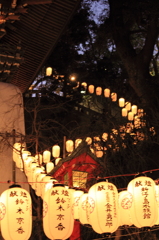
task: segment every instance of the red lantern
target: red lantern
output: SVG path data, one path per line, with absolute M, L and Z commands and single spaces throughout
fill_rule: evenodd
M 3 217 L 1 220 L 1 230 L 3 238 L 9 240 L 26 240 L 30 237 L 32 229 L 32 207 L 31 198 L 28 192 L 24 189 L 23 189 L 18 185 L 13 185 L 11 188 L 5 191 L 1 194 L 1 207 L 3 204 Z

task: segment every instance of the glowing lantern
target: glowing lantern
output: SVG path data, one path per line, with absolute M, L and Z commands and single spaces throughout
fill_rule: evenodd
M 137 106 L 136 105 L 132 105 L 131 110 L 134 114 L 134 115 L 137 114 Z
M 43 201 L 43 226 L 44 232 L 49 239 L 65 239 L 69 238 L 73 231 L 74 223 L 72 212 L 72 197 L 73 191 L 70 190 L 59 184 L 55 184 L 53 188 L 50 189 L 45 193 Z
M 18 185 L 12 185 L 11 188 L 5 191 L 1 194 L 1 207 L 3 204 L 3 219 L 1 219 L 1 232 L 4 239 L 11 240 L 15 240 L 13 239 L 20 240 L 25 240 L 29 239 L 31 234 L 32 228 L 32 207 L 31 198 L 28 192 L 24 189 L 23 189 Z
M 102 139 L 104 142 L 108 140 L 108 133 L 103 133 L 102 135 Z
M 46 149 L 43 153 L 43 163 L 46 163 L 50 162 L 51 154 L 51 152 L 47 150 Z
M 49 173 L 53 170 L 54 166 L 53 162 L 48 162 L 46 165 L 46 172 Z
M 31 153 L 28 151 L 22 151 L 22 158 L 24 162 L 26 160 L 28 156 L 31 156 Z
M 91 145 L 92 143 L 92 138 L 88 137 L 87 137 L 85 141 L 86 141 L 88 145 Z
M 133 112 L 128 112 L 128 119 L 129 121 L 133 121 L 134 117 L 134 116 Z
M 41 191 L 41 196 L 43 199 L 44 195 L 45 192 L 47 190 L 45 189 L 47 184 L 51 182 L 49 181 L 53 182 L 53 178 L 51 176 L 47 176 L 47 174 L 42 180 L 40 185 Z
M 75 142 L 75 148 L 77 148 L 82 141 L 82 139 L 76 139 Z
M 155 186 L 156 192 L 156 199 L 158 208 L 157 209 L 158 213 L 158 217 L 156 221 L 155 225 L 158 225 L 159 223 L 159 185 L 157 185 Z
M 145 176 L 141 176 L 136 178 L 129 182 L 127 189 L 132 195 L 133 197 L 132 205 L 130 209 L 130 213 L 132 224 L 139 228 L 144 227 L 149 227 L 153 226 L 156 222 L 158 216 L 157 207 L 157 202 L 155 196 L 155 182 L 150 178 Z
M 71 140 L 67 140 L 66 143 L 66 151 L 68 152 L 72 152 L 74 148 L 74 142 Z
M 117 230 L 119 221 L 118 200 L 118 192 L 116 186 L 111 183 L 104 181 L 102 181 L 95 184 L 89 189 L 88 194 L 88 208 L 87 208 L 89 219 L 90 224 L 91 224 L 94 231 L 100 234 L 105 232 L 110 233 L 114 232 Z
M 87 203 L 88 193 L 85 193 L 80 196 L 79 205 L 79 219 L 81 223 L 81 224 L 85 225 L 83 224 L 89 224 L 89 222 L 86 209 L 87 207 Z
M 24 149 L 24 144 L 19 143 L 15 143 L 13 146 L 13 159 L 16 163 L 17 157 L 19 157 L 19 156 Z
M 36 162 L 31 162 L 31 165 L 30 163 L 29 168 L 27 172 L 28 183 L 31 185 L 32 183 L 32 175 L 35 168 L 39 166 Z
M 126 102 L 125 107 L 127 110 L 128 111 L 132 110 L 131 109 L 131 103 L 130 102 Z
M 28 176 L 30 172 L 30 167 L 31 163 L 35 161 L 35 158 L 32 156 L 28 156 L 24 161 L 24 169 L 26 176 Z
M 112 94 L 111 92 L 111 98 L 113 102 L 117 101 L 117 94 L 113 92 Z
M 57 158 L 55 161 L 55 165 L 57 165 L 61 159 L 62 158 Z
M 87 87 L 87 83 L 86 82 L 82 82 L 81 84 L 82 88 L 83 86 L 85 90 Z
M 124 107 L 125 105 L 125 99 L 123 98 L 119 98 L 119 105 L 120 107 Z
M 126 108 L 122 108 L 122 115 L 123 117 L 127 117 L 128 112 Z
M 104 88 L 104 96 L 107 98 L 111 97 L 110 96 L 110 89 L 106 88 L 105 90 Z
M 94 85 L 89 85 L 88 88 L 89 93 L 92 94 L 94 93 Z
M 52 74 L 52 68 L 51 67 L 47 67 L 46 70 L 46 76 L 51 76 Z
M 43 156 L 41 154 L 37 153 L 35 156 L 35 161 L 40 165 L 42 165 L 43 160 Z
M 56 145 L 55 144 L 52 148 L 52 155 L 54 158 L 58 158 L 60 155 L 60 146 Z
M 84 192 L 80 190 L 76 190 L 74 193 L 73 198 L 73 211 L 74 219 L 79 219 L 79 203 L 81 195 L 85 194 L 84 193 Z
M 45 173 L 41 173 L 37 176 L 35 186 L 35 191 L 37 196 L 41 197 L 42 193 L 41 183 L 44 177 L 46 177 L 46 174 Z
M 96 95 L 101 95 L 102 93 L 102 88 L 101 87 L 97 87 L 96 90 Z
M 38 175 L 43 172 L 42 168 L 39 166 L 38 166 L 35 168 L 34 169 L 32 173 L 31 185 L 34 190 L 36 186 L 35 186 L 37 178 Z
M 130 212 L 129 210 L 132 204 L 132 195 L 127 191 L 121 191 L 119 194 L 118 200 L 119 202 L 119 212 L 120 220 L 119 224 L 120 226 L 125 225 L 130 225 L 128 226 L 132 225 L 132 223 L 130 217 Z

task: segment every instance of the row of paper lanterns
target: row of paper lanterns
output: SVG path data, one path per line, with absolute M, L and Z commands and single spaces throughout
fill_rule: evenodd
M 137 228 L 146 227 L 151 227 L 159 224 L 159 188 L 151 178 L 145 176 L 141 176 L 130 181 L 126 190 L 119 193 L 115 185 L 106 181 L 100 181 L 95 184 L 89 189 L 88 193 L 84 193 L 82 190 L 69 189 L 59 183 L 54 185 L 45 192 L 43 198 L 43 226 L 44 232 L 49 239 L 66 239 L 70 237 L 73 231 L 74 225 L 74 220 L 78 219 L 83 224 L 87 224 L 91 225 L 94 231 L 100 234 L 105 233 L 112 233 L 116 231 L 119 226 L 126 225 L 130 226 L 134 224 Z M 16 186 L 13 187 L 3 192 L 0 197 L 1 223 L 1 230 L 3 238 L 8 240 L 29 239 L 32 229 L 32 207 L 30 195 L 26 190 Z
M 139 113 L 138 115 L 143 115 L 143 109 L 139 109 L 139 112 L 137 106 L 138 105 L 131 105 L 131 102 L 125 102 L 125 99 L 122 97 L 118 99 L 117 96 L 117 93 L 115 92 L 110 92 L 112 91 L 108 88 L 103 89 L 102 87 L 95 87 L 93 84 L 89 85 L 85 82 L 82 82 L 81 85 L 85 90 L 87 89 L 90 94 L 91 94 L 95 93 L 98 97 L 99 96 L 103 94 L 105 98 L 111 98 L 112 102 L 116 102 L 118 100 L 118 103 L 121 108 L 122 108 L 122 112 L 121 113 L 123 117 L 128 117 L 128 120 L 133 121 L 136 114 Z M 52 74 L 52 69 L 53 68 L 50 67 L 46 68 L 46 74 L 47 76 L 51 76 Z

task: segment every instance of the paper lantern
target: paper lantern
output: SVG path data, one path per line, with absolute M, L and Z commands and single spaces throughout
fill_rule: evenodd
M 125 105 L 125 99 L 123 98 L 119 98 L 119 107 L 124 107 Z
M 91 137 L 87 137 L 85 141 L 86 141 L 88 145 L 91 145 L 92 143 L 92 138 Z
M 79 221 L 82 222 L 80 223 L 84 225 L 85 224 L 89 224 L 89 221 L 86 209 L 87 207 L 88 193 L 85 193 L 80 196 L 79 205 Z
M 49 173 L 53 170 L 54 166 L 53 162 L 48 162 L 46 165 L 46 173 Z
M 136 178 L 129 182 L 127 189 L 132 195 L 133 197 L 132 205 L 130 209 L 130 214 L 132 223 L 137 227 L 139 228 L 144 227 L 152 227 L 155 223 L 157 219 L 158 215 L 157 208 L 157 203 L 155 195 L 155 182 L 150 178 L 145 176 L 141 176 Z
M 62 158 L 59 158 L 55 159 L 55 165 L 57 165 L 60 161 Z
M 43 156 L 41 154 L 37 153 L 35 156 L 35 161 L 40 165 L 42 165 L 43 160 Z
M 40 173 L 37 177 L 35 185 L 35 191 L 37 196 L 41 197 L 42 193 L 41 183 L 44 177 L 46 177 L 46 174 L 44 173 Z
M 102 93 L 102 88 L 101 87 L 97 87 L 96 90 L 96 95 L 100 96 Z
M 23 190 L 20 186 L 14 185 L 11 188 L 5 191 L 1 194 L 1 205 L 3 205 L 4 216 L 2 220 L 1 221 L 1 232 L 4 239 L 9 240 L 25 240 L 29 239 L 31 234 L 32 228 L 32 207 L 31 198 L 28 192 L 24 189 Z
M 125 190 L 126 191 L 121 191 L 118 196 L 119 206 L 119 214 L 120 220 L 119 224 L 120 226 L 125 225 L 131 226 L 132 224 L 130 216 L 130 212 L 129 210 L 132 205 L 132 196 L 129 192 Z
M 71 140 L 67 140 L 66 143 L 66 151 L 70 153 L 71 152 L 73 151 L 74 147 L 74 142 Z
M 47 174 L 42 180 L 40 185 L 41 191 L 41 198 L 45 197 L 44 196 L 45 191 L 46 193 L 46 185 L 49 183 L 51 182 L 49 181 L 53 182 L 53 178 L 51 176 L 47 176 Z
M 87 83 L 86 82 L 82 82 L 81 85 L 86 91 L 87 85 Z
M 117 94 L 113 92 L 112 94 L 111 92 L 111 99 L 113 102 L 117 101 Z
M 60 146 L 56 145 L 55 144 L 52 148 L 52 155 L 54 158 L 58 158 L 60 155 Z
M 75 192 L 74 190 L 73 199 L 73 213 L 74 219 L 79 219 L 79 204 L 80 198 L 84 193 L 84 192 L 80 190 L 76 190 Z
M 46 76 L 51 76 L 52 74 L 52 68 L 51 67 L 47 67 L 46 70 Z
M 134 117 L 134 116 L 133 112 L 128 112 L 128 119 L 129 121 L 133 121 Z
M 94 85 L 89 85 L 88 88 L 88 92 L 91 94 L 95 93 L 94 92 Z
M 73 231 L 74 223 L 72 212 L 72 197 L 73 191 L 70 190 L 59 184 L 56 184 L 53 188 L 49 189 L 45 194 L 43 200 L 43 227 L 45 235 L 50 239 L 65 239 L 69 238 Z
M 135 116 L 136 113 L 137 115 L 137 106 L 136 105 L 132 105 L 131 110 Z
M 77 148 L 82 141 L 82 139 L 76 139 L 75 142 L 75 148 Z
M 123 117 L 127 117 L 128 112 L 126 108 L 122 108 L 122 115 Z
M 43 172 L 42 168 L 39 166 L 38 166 L 35 168 L 34 169 L 32 173 L 31 179 L 30 182 L 31 180 L 31 185 L 34 190 L 36 186 L 35 186 L 37 178 L 38 175 Z
M 51 152 L 47 150 L 46 149 L 43 153 L 43 163 L 47 163 L 50 162 L 51 156 Z
M 104 88 L 104 96 L 107 98 L 111 97 L 110 96 L 110 89 L 106 88 L 105 90 Z
M 159 225 L 159 185 L 155 185 L 156 195 L 157 207 L 158 215 L 155 225 Z
M 131 103 L 130 102 L 126 102 L 125 107 L 127 110 L 128 111 L 132 110 L 131 109 Z
M 100 234 L 105 232 L 110 233 L 114 232 L 117 230 L 119 221 L 118 198 L 118 192 L 116 186 L 111 183 L 104 181 L 102 181 L 95 184 L 89 189 L 88 194 L 88 205 L 89 207 L 87 208 L 89 219 L 90 224 L 91 224 L 94 231 Z

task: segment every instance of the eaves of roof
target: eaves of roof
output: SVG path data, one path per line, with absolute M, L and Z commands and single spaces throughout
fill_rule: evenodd
M 24 51 L 24 60 L 21 64 L 19 68 L 15 71 L 9 82 L 19 87 L 23 94 L 27 90 L 45 63 L 47 59 L 53 50 L 57 42 L 64 31 L 72 16 L 77 8 L 79 4 L 80 0 L 54 0 L 51 4 L 28 5 L 27 13 L 21 15 L 20 20 L 14 22 L 12 28 L 7 30 L 7 34 L 1 39 L 1 44 L 5 43 L 12 46 L 17 46 L 19 42 L 21 42 L 21 46 Z

